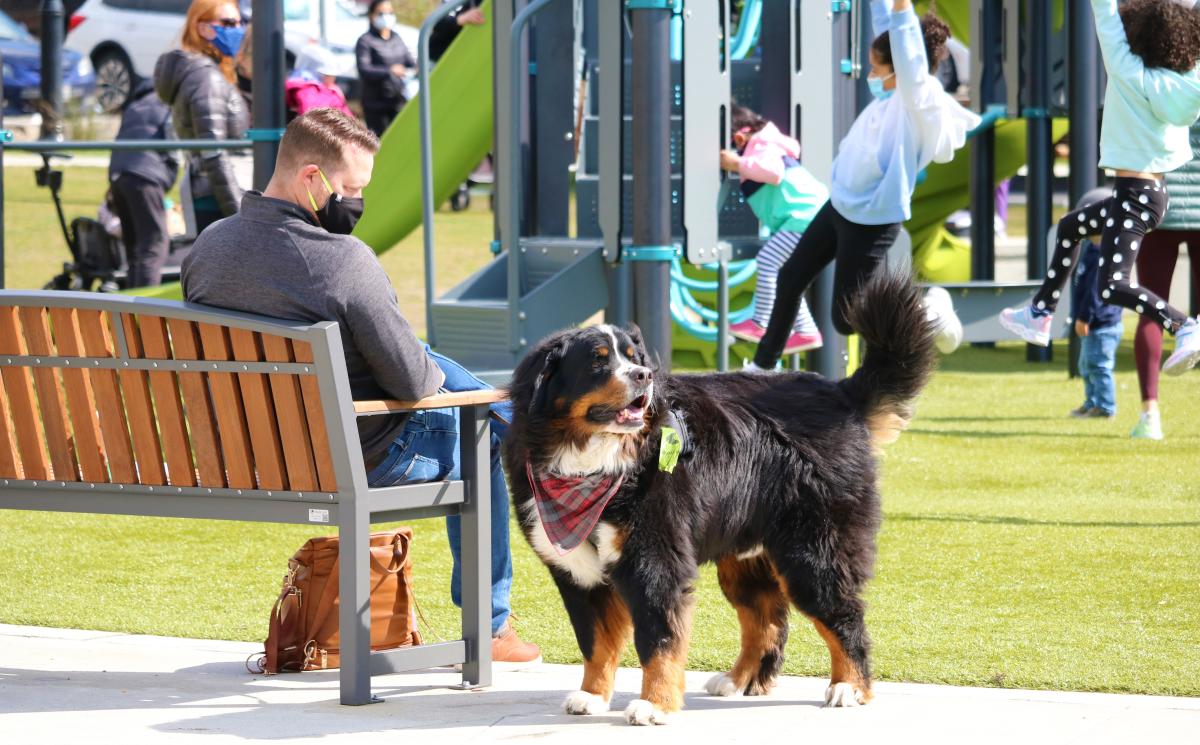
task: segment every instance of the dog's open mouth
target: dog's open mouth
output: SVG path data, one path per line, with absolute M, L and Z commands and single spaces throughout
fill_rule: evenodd
M 618 426 L 637 427 L 641 427 L 644 423 L 645 411 L 648 404 L 648 395 L 642 394 L 636 398 L 626 406 L 619 411 L 614 421 Z

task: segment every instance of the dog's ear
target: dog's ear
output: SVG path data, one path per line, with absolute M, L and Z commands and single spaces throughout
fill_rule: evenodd
M 556 343 L 545 353 L 541 367 L 535 378 L 529 411 L 533 412 L 539 410 L 544 404 L 547 393 L 549 381 L 557 371 L 562 360 L 566 354 L 569 342 L 565 337 Z
M 639 326 L 636 323 L 630 322 L 626 326 L 626 332 L 629 336 L 639 351 L 645 354 L 646 349 L 642 332 Z

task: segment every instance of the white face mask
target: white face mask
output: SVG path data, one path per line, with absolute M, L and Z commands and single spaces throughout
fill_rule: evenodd
M 396 20 L 395 14 L 389 13 L 383 13 L 376 16 L 372 22 L 374 27 L 378 30 L 383 30 L 392 28 L 395 24 Z

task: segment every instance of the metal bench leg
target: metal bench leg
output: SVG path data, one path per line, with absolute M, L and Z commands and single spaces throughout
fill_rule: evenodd
M 370 525 L 367 505 L 353 499 L 344 501 L 340 504 L 339 537 L 339 627 L 341 656 L 340 667 L 340 702 L 345 705 L 362 705 L 381 701 L 371 695 L 369 577 L 369 537 Z
M 467 649 L 466 660 L 462 668 L 463 687 L 491 686 L 491 514 L 490 431 L 487 406 L 469 407 L 460 409 L 460 437 L 461 473 L 467 489 L 466 500 L 461 509 L 462 543 L 462 633 Z

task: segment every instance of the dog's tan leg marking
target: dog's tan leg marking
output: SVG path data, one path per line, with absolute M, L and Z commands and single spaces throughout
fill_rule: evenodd
M 679 611 L 671 626 L 675 636 L 672 644 L 642 663 L 643 678 L 640 698 L 631 702 L 625 711 L 627 721 L 631 724 L 639 725 L 667 723 L 669 715 L 682 709 L 684 700 L 686 660 L 690 637 L 693 605 L 689 601 Z
M 596 619 L 592 655 L 584 661 L 584 673 L 581 690 L 601 697 L 606 701 L 611 700 L 615 673 L 624 650 L 628 644 L 632 633 L 632 625 L 628 609 L 616 593 L 611 591 L 608 603 Z
M 737 611 L 741 632 L 741 650 L 731 672 L 718 674 L 708 681 L 706 688 L 710 694 L 724 696 L 739 695 L 746 691 L 751 695 L 763 695 L 774 685 L 756 686 L 747 691 L 762 666 L 764 657 L 778 646 L 782 630 L 779 619 L 786 623 L 788 600 L 778 587 L 764 587 L 761 582 L 765 574 L 776 575 L 765 556 L 742 560 L 730 557 L 718 562 L 718 578 L 724 594 Z
M 837 635 L 820 621 L 810 617 L 812 623 L 829 648 L 831 659 L 831 674 L 830 685 L 826 695 L 826 704 L 833 706 L 852 706 L 869 703 L 873 696 L 869 680 L 866 680 L 854 662 L 850 659 Z

